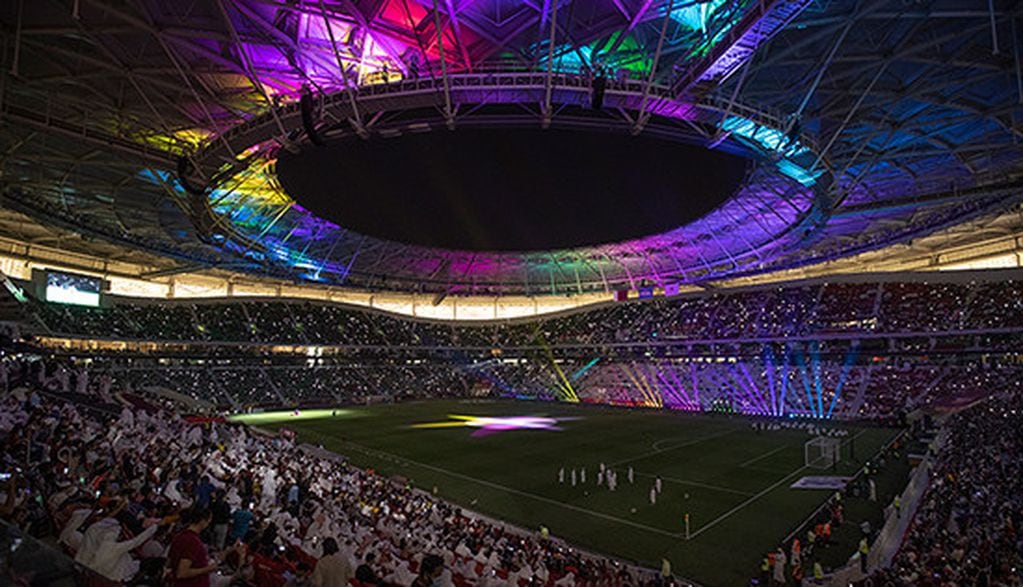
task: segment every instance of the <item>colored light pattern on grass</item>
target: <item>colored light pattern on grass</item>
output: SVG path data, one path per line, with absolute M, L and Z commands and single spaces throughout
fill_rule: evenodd
M 344 409 L 316 409 L 281 411 L 235 414 L 227 417 L 228 421 L 254 425 L 267 424 L 335 418 L 351 418 L 363 415 L 360 410 Z
M 470 436 L 479 437 L 488 436 L 500 432 L 516 430 L 536 430 L 559 431 L 563 429 L 557 425 L 561 422 L 579 418 L 555 418 L 539 416 L 523 416 L 493 417 L 449 414 L 450 421 L 415 424 L 411 428 L 422 429 L 469 427 L 478 429 Z

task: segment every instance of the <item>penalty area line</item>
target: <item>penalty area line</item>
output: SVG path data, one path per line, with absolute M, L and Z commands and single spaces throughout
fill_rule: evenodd
M 735 430 L 727 430 L 702 437 L 683 442 L 684 443 L 666 448 L 656 448 L 656 445 L 669 439 L 665 439 L 655 442 L 653 451 L 611 463 L 605 466 L 610 468 L 641 460 L 666 452 L 672 451 L 701 443 L 706 441 L 715 439 L 735 432 Z
M 734 493 L 737 495 L 742 495 L 749 496 L 754 494 L 750 491 L 744 491 L 740 489 L 733 489 L 729 487 L 722 487 L 718 485 L 712 485 L 708 483 L 701 483 L 698 481 L 686 481 L 683 479 L 678 479 L 671 477 L 657 476 L 647 472 L 640 472 L 635 470 L 636 476 L 654 479 L 658 477 L 666 483 L 672 483 L 676 485 L 686 485 L 694 487 L 700 487 L 704 489 L 709 489 L 713 491 L 722 491 L 725 493 Z
M 766 453 L 748 460 L 738 466 L 741 468 L 745 468 L 750 465 L 764 459 L 769 457 L 789 447 L 791 445 L 783 445 Z
M 670 532 L 621 518 L 565 503 L 542 496 L 526 492 L 502 485 L 468 476 L 463 474 L 415 461 L 402 457 L 384 452 L 366 448 L 349 442 L 347 445 L 362 451 L 367 454 L 378 456 L 387 455 L 401 462 L 474 483 L 516 495 L 524 497 L 588 515 L 672 538 L 678 538 L 683 534 Z
M 665 482 L 703 488 L 711 490 L 746 496 L 750 496 L 755 495 L 751 492 L 694 481 L 692 481 L 664 476 L 659 477 Z M 649 478 L 656 478 L 658 475 L 643 473 L 636 471 L 636 475 Z
M 705 531 L 713 527 L 731 516 L 748 505 L 758 500 L 765 495 L 772 491 L 798 474 L 810 467 L 803 465 L 763 490 L 749 498 L 697 530 L 690 535 L 690 539 L 694 539 Z M 862 430 L 849 439 L 843 442 L 843 444 L 850 442 L 862 434 Z

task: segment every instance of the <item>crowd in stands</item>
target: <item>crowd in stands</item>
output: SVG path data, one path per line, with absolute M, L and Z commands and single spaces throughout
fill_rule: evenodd
M 1019 390 L 1023 383 L 1023 367 L 1010 360 L 976 359 L 944 364 L 896 357 L 850 362 L 841 356 L 815 361 L 810 356 L 691 359 L 599 357 L 587 359 L 553 358 L 537 352 L 516 359 L 498 358 L 462 362 L 456 357 L 427 360 L 323 358 L 318 359 L 218 358 L 170 359 L 93 355 L 73 366 L 60 362 L 41 363 L 37 382 L 63 393 L 78 392 L 91 385 L 105 392 L 174 392 L 193 399 L 194 404 L 235 411 L 264 406 L 313 406 L 394 402 L 413 399 L 481 397 L 576 401 L 632 407 L 664 408 L 691 411 L 720 411 L 759 415 L 796 415 L 865 420 L 897 420 L 917 409 L 940 409 L 976 399 L 997 389 Z
M 233 408 L 278 405 L 327 405 L 363 403 L 371 400 L 392 402 L 420 398 L 466 397 L 470 379 L 466 374 L 447 364 L 406 365 L 389 362 L 358 364 L 268 364 L 262 361 L 224 360 L 214 364 L 192 363 L 165 365 L 155 364 L 124 366 L 113 360 L 109 368 L 115 384 L 124 389 L 139 390 L 150 388 L 161 388 L 186 395 L 201 403 Z
M 1011 586 L 1023 584 L 1023 469 L 1023 394 L 1013 393 L 994 398 L 951 416 L 946 424 L 948 435 L 945 445 L 938 454 L 932 471 L 931 482 L 892 566 L 875 572 L 870 580 L 870 585 L 918 585 L 923 587 L 952 585 Z
M 267 437 L 243 426 L 212 419 L 196 423 L 151 403 L 147 409 L 127 405 L 111 413 L 109 399 L 90 394 L 80 402 L 36 388 L 37 368 L 8 361 L 11 389 L 0 401 L 0 458 L 10 477 L 0 483 L 0 519 L 33 536 L 51 536 L 76 561 L 91 571 L 90 585 L 162 585 L 165 578 L 198 580 L 171 584 L 256 586 L 413 585 L 665 585 L 660 575 L 576 551 L 552 537 L 510 529 L 479 518 L 412 488 L 407 481 L 387 479 L 309 446 L 299 447 L 285 436 Z M 29 576 L 1 577 L 15 584 L 46 580 L 46 568 L 34 568 Z
M 640 571 L 576 552 L 561 543 L 498 527 L 404 485 L 295 445 L 288 437 L 265 437 L 242 426 L 215 420 L 192 423 L 176 414 L 172 404 L 141 400 L 129 402 L 111 377 L 78 366 L 7 359 L 0 370 L 7 393 L 0 402 L 0 458 L 11 477 L 0 482 L 0 517 L 35 536 L 54 536 L 69 555 L 109 580 L 157 586 L 177 536 L 191 526 L 209 552 L 213 585 L 323 585 L 316 571 L 321 557 L 339 576 L 371 578 L 355 584 L 410 585 L 424 569 L 449 585 L 528 584 L 633 584 L 659 580 L 654 573 L 626 578 Z M 1004 390 L 1002 396 L 950 417 L 948 441 L 934 468 L 932 483 L 893 567 L 874 572 L 873 584 L 962 585 L 1019 585 L 1023 536 L 1018 535 L 1023 509 L 1023 458 L 1023 395 L 1009 384 L 1010 371 L 971 367 L 944 375 L 951 394 L 968 395 L 968 385 Z M 793 569 L 791 545 L 767 558 L 767 574 L 783 567 L 783 576 L 810 576 L 817 571 L 810 544 L 826 536 L 802 537 L 802 567 Z M 908 371 L 920 382 L 942 378 L 938 369 L 903 366 L 878 379 L 869 389 L 893 386 Z M 841 502 L 835 502 L 821 515 L 822 530 L 841 522 Z M 288 375 L 301 385 L 301 369 L 291 368 Z
M 97 308 L 36 304 L 37 312 L 48 332 L 107 338 L 151 340 L 398 347 L 474 347 L 478 348 L 643 343 L 671 340 L 692 341 L 744 340 L 769 337 L 808 337 L 849 333 L 917 333 L 929 347 L 927 336 L 934 333 L 969 332 L 1023 327 L 1021 285 L 1012 280 L 993 283 L 839 283 L 783 286 L 607 305 L 534 320 L 497 324 L 459 325 L 412 320 L 372 311 L 324 303 L 272 300 L 134 303 L 124 298 L 111 307 Z

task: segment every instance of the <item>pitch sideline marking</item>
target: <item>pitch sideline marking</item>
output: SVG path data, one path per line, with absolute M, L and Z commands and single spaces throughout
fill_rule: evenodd
M 373 449 L 367 449 L 353 443 L 346 443 L 367 454 L 388 455 L 400 462 L 407 463 L 440 473 L 510 493 L 593 516 L 674 538 L 678 538 L 683 534 L 669 532 L 642 524 L 569 504 L 495 483 L 471 477 L 466 475 L 408 459 Z
M 697 530 L 690 535 L 690 539 L 694 539 L 705 531 L 723 521 L 741 509 L 758 500 L 764 495 L 773 490 L 797 474 L 808 468 L 805 464 L 770 486 L 751 497 Z M 864 433 L 862 429 L 850 438 L 842 443 L 844 444 L 853 440 Z

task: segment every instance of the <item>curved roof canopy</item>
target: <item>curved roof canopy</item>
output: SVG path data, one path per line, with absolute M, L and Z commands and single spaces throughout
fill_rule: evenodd
M 141 0 L 126 3 L 42 1 L 0 5 L 0 30 L 7 48 L 2 66 L 0 143 L 5 203 L 39 219 L 192 263 L 361 287 L 463 293 L 566 293 L 695 282 L 834 259 L 908 240 L 975 217 L 1000 212 L 1019 201 L 1023 127 L 1019 2 L 995 2 L 990 10 L 963 9 L 960 2 L 749 0 L 303 0 L 208 0 L 187 3 Z M 282 151 L 299 153 L 333 141 L 397 138 L 405 134 L 522 127 L 648 135 L 743 155 L 756 163 L 734 195 L 702 218 L 655 235 L 581 248 L 519 252 L 464 251 L 405 244 L 361 234 L 312 214 L 281 189 L 274 167 Z

